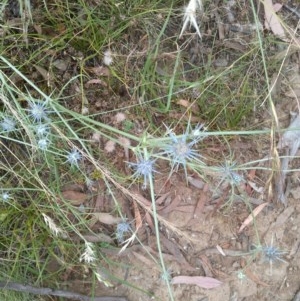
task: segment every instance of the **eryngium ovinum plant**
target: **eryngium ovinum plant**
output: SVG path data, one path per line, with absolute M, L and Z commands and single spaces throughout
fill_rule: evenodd
M 96 178 L 92 175 L 96 173 L 108 183 L 116 187 L 122 186 L 101 157 L 104 153 L 92 147 L 86 133 L 99 132 L 101 136 L 120 144 L 126 139 L 126 147 L 130 149 L 134 155 L 130 162 L 124 160 L 124 165 L 129 165 L 132 170 L 132 180 L 142 179 L 142 188 L 149 190 L 153 207 L 152 213 L 154 217 L 157 241 L 160 257 L 160 267 L 164 276 L 167 272 L 160 248 L 158 217 L 155 208 L 155 194 L 153 186 L 153 178 L 160 173 L 158 160 L 167 160 L 170 166 L 169 177 L 175 172 L 183 171 L 187 180 L 189 170 L 199 171 L 207 168 L 204 157 L 201 153 L 201 143 L 207 136 L 203 124 L 192 125 L 188 122 L 182 134 L 177 134 L 174 129 L 167 127 L 163 137 L 154 137 L 147 134 L 139 137 L 98 121 L 91 116 L 84 115 L 65 108 L 60 101 L 45 94 L 6 60 L 0 57 L 2 61 L 22 77 L 30 88 L 23 92 L 16 87 L 2 73 L 0 77 L 1 85 L 0 95 L 3 105 L 0 114 L 0 150 L 3 159 L 0 166 L 2 211 L 2 226 L 13 229 L 12 236 L 20 231 L 21 243 L 18 239 L 2 241 L 2 255 L 7 257 L 6 248 L 12 248 L 19 251 L 9 255 L 12 262 L 21 254 L 25 257 L 24 253 L 29 249 L 28 242 L 34 243 L 35 256 L 45 265 L 50 255 L 62 256 L 59 261 L 63 264 L 77 264 L 81 261 L 92 270 L 97 279 L 108 285 L 107 273 L 101 272 L 101 250 L 86 239 L 84 234 L 90 232 L 88 218 L 94 208 L 77 208 L 63 200 L 61 193 L 62 186 L 67 183 L 86 183 L 88 189 Z M 111 244 L 126 244 L 126 238 L 135 233 L 119 208 L 118 212 L 123 222 L 116 226 Z M 41 252 L 48 243 L 48 237 L 52 237 L 50 252 Z M 35 276 L 41 279 L 41 273 L 47 271 L 42 263 Z M 227 175 L 236 179 L 236 175 L 227 168 L 223 168 Z M 74 237 L 79 238 L 80 244 L 74 242 Z M 133 148 L 128 141 L 138 146 Z M 25 222 L 30 217 L 30 222 Z M 21 105 L 19 99 L 23 100 Z M 169 282 L 168 287 L 171 293 Z

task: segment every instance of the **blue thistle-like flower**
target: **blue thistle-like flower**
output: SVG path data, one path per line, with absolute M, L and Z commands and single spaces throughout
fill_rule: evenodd
M 286 261 L 282 259 L 282 256 L 287 253 L 286 251 L 282 251 L 278 248 L 272 245 L 272 242 L 270 246 L 267 245 L 261 248 L 261 249 L 264 259 L 265 260 L 272 264 L 277 261 L 285 262 Z
M 39 137 L 43 137 L 48 135 L 49 133 L 49 126 L 46 124 L 41 124 L 43 123 L 36 125 L 34 128 L 35 131 L 37 136 Z
M 67 154 L 67 162 L 71 164 L 72 165 L 78 166 L 78 162 L 81 160 L 82 156 L 80 152 L 78 150 L 74 149 L 72 151 Z
M 247 277 L 244 271 L 243 270 L 239 270 L 238 272 L 237 270 L 237 277 L 241 282 L 245 280 Z
M 46 106 L 46 103 L 38 102 L 30 102 L 28 112 L 29 110 L 29 115 L 33 118 L 34 122 L 40 122 L 43 120 L 48 120 L 48 116 L 49 112 L 45 106 Z
M 9 201 L 11 198 L 11 194 L 6 191 L 3 191 L 0 195 L 1 200 L 4 202 L 9 202 Z
M 37 143 L 38 143 L 38 145 L 39 149 L 44 150 L 46 150 L 48 148 L 50 141 L 46 138 L 42 138 L 40 139 L 39 139 Z
M 130 224 L 124 221 L 118 224 L 117 225 L 116 233 L 116 237 L 119 243 L 125 242 L 124 241 L 124 235 L 125 233 L 129 233 L 131 230 Z
M 191 162 L 205 164 L 201 160 L 202 157 L 196 149 L 194 149 L 195 145 L 201 140 L 203 140 L 205 136 L 203 135 L 201 130 L 204 129 L 203 125 L 198 125 L 193 131 L 191 128 L 189 123 L 184 134 L 180 136 L 175 135 L 171 129 L 167 128 L 167 133 L 171 139 L 161 147 L 162 151 L 159 155 L 166 155 L 170 159 L 172 167 L 172 171 L 178 171 L 179 166 L 182 165 L 184 169 L 187 175 L 186 169 L 187 163 Z
M 154 168 L 155 159 L 151 160 L 152 159 L 146 159 L 140 154 L 138 154 L 137 157 L 137 163 L 134 163 L 130 162 L 129 165 L 135 169 L 135 171 L 133 175 L 133 177 L 137 178 L 139 177 L 143 177 L 144 183 L 143 181 L 143 186 L 144 190 L 147 186 L 147 183 L 152 176 L 154 171 L 155 172 L 156 172 Z
M 16 123 L 12 118 L 8 117 L 4 117 L 0 124 L 0 127 L 1 125 L 3 131 L 8 132 L 14 131 L 16 128 Z
M 244 178 L 235 171 L 236 165 L 237 165 L 236 162 L 232 162 L 230 165 L 230 162 L 226 161 L 225 160 L 225 164 L 222 164 L 219 168 L 218 166 L 217 171 L 220 175 L 221 179 L 220 184 L 225 181 L 226 181 L 232 185 L 239 185 L 244 182 L 245 182 Z
M 166 273 L 162 272 L 160 279 L 161 277 L 161 280 L 167 283 L 171 282 L 172 278 L 172 273 L 170 269 L 168 269 L 164 272 Z

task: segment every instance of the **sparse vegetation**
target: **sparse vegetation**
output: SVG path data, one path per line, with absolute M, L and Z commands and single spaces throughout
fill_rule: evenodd
M 24 283 L 56 289 L 66 289 L 73 280 L 84 281 L 86 286 L 70 285 L 72 291 L 88 292 L 91 297 L 98 295 L 97 285 L 108 295 L 131 294 L 161 300 L 182 300 L 188 297 L 176 289 L 175 283 L 197 284 L 201 289 L 216 288 L 232 276 L 240 286 L 249 278 L 259 286 L 273 279 L 256 277 L 250 270 L 260 256 L 273 266 L 288 264 L 283 257 L 288 253 L 281 251 L 281 244 L 292 248 L 282 233 L 278 236 L 279 246 L 273 240 L 274 229 L 282 225 L 266 211 L 272 207 L 264 203 L 285 199 L 276 190 L 281 184 L 283 192 L 289 193 L 280 174 L 288 172 L 280 166 L 286 156 L 277 145 L 279 131 L 278 96 L 288 88 L 297 94 L 294 82 L 275 86 L 279 77 L 289 77 L 283 66 L 292 62 L 289 40 L 295 46 L 298 35 L 285 28 L 289 37 L 276 35 L 264 36 L 256 4 L 252 0 L 243 9 L 234 1 L 226 1 L 219 7 L 212 1 L 148 1 L 136 0 L 123 2 L 88 0 L 67 1 L 55 0 L 44 1 L 10 0 L 0 5 L 1 28 L 0 57 L 0 227 L 1 281 Z M 0 290 L 0 298 L 7 301 L 26 299 L 28 295 Z M 286 224 L 293 211 L 282 211 L 281 203 L 276 212 Z M 228 260 L 221 271 L 222 259 L 215 259 L 215 266 L 209 257 L 221 255 Z M 172 282 L 175 276 L 182 273 L 200 278 L 181 278 L 179 282 Z M 298 167 L 287 164 L 286 169 L 297 176 Z M 271 245 L 262 242 L 272 233 Z M 153 291 L 158 280 L 161 291 Z M 277 55 L 283 51 L 286 55 L 280 60 Z M 218 238 L 213 237 L 215 229 L 219 231 Z M 264 217 L 270 227 L 265 230 Z M 236 258 L 235 265 L 231 262 L 230 257 Z M 145 274 L 149 276 L 150 281 L 144 281 Z M 297 141 L 298 129 L 294 127 Z M 243 234 L 248 240 L 245 246 Z

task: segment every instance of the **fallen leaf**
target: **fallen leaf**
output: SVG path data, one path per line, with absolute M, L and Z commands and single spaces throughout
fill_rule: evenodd
M 210 289 L 215 288 L 221 285 L 223 283 L 222 282 L 214 278 L 209 277 L 195 276 L 177 276 L 172 279 L 172 284 L 191 284 L 196 285 L 202 288 Z
M 216 246 L 217 250 L 219 251 L 221 255 L 225 257 L 226 255 L 223 250 L 221 246 L 217 245 Z
M 190 265 L 186 260 L 183 255 L 178 245 L 165 237 L 162 233 L 160 236 L 160 237 L 162 244 L 175 258 L 178 262 L 186 266 L 189 270 L 193 269 Z
M 97 212 L 98 213 L 93 213 L 94 218 L 95 218 L 102 223 L 110 225 L 117 224 L 123 221 L 123 219 L 119 217 L 115 217 L 109 213 Z
M 263 193 L 264 192 L 264 188 L 262 187 L 258 187 L 257 184 L 251 181 L 248 181 L 247 184 L 254 190 L 259 193 Z
M 265 26 L 266 28 L 271 30 L 274 34 L 280 38 L 285 38 L 285 33 L 283 28 L 277 15 L 273 5 L 272 0 L 264 0 L 265 21 Z
M 155 203 L 158 205 L 160 205 L 164 203 L 165 203 L 165 202 L 167 198 L 170 194 L 170 192 L 168 192 L 162 195 L 157 199 L 156 199 Z
M 206 276 L 211 277 L 213 276 L 213 270 L 214 270 L 211 264 L 209 259 L 206 255 L 202 254 L 203 255 L 199 255 L 199 258 L 201 262 L 201 264 Z
M 277 218 L 275 222 L 271 224 L 268 230 L 269 231 L 273 231 L 277 228 L 282 227 L 289 219 L 291 215 L 295 212 L 295 208 L 291 206 L 291 207 L 286 208 Z
M 110 71 L 109 68 L 102 66 L 95 66 L 97 67 L 92 67 L 87 69 L 89 70 L 95 74 L 95 75 L 100 76 L 108 76 L 110 75 Z
M 101 85 L 105 87 L 107 87 L 107 84 L 103 81 L 99 79 L 92 79 L 88 81 L 87 82 L 85 85 L 85 87 L 88 87 L 93 84 L 97 84 Z
M 194 211 L 193 217 L 195 218 L 200 217 L 203 212 L 205 205 L 206 204 L 208 200 L 208 196 L 207 193 L 209 188 L 208 184 L 205 184 L 203 189 L 204 190 L 200 192 L 200 196 L 198 200 L 195 208 Z
M 65 60 L 61 59 L 56 59 L 58 60 L 54 60 L 52 63 L 52 65 L 56 67 L 58 70 L 62 71 L 66 71 L 69 65 L 69 62 Z
M 145 219 L 148 225 L 153 232 L 155 231 L 155 229 L 153 221 L 151 216 L 148 211 L 147 213 L 146 211 L 145 218 Z
M 189 183 L 190 184 L 195 187 L 199 189 L 203 189 L 203 188 L 205 184 L 202 180 L 189 176 L 188 175 L 187 179 Z
M 139 259 L 142 263 L 151 268 L 156 267 L 156 266 L 153 261 L 147 258 L 143 255 L 139 253 L 133 251 L 132 253 L 135 257 L 135 258 Z
M 49 82 L 53 82 L 54 78 L 53 77 L 49 72 L 49 71 L 44 68 L 37 65 L 33 65 L 40 74 L 42 75 L 43 79 L 49 83 Z
M 239 230 L 238 229 L 238 233 L 241 233 L 244 229 L 245 227 L 249 225 L 258 214 L 270 203 L 266 202 L 265 202 L 256 207 L 253 211 L 246 219 L 242 224 Z
M 266 287 L 270 286 L 266 283 L 260 280 L 258 276 L 253 273 L 249 268 L 250 267 L 246 267 L 246 263 L 243 259 L 241 262 L 241 265 L 243 268 L 247 277 L 257 284 L 261 285 L 265 287 Z
M 180 195 L 176 195 L 175 197 L 170 204 L 170 205 L 167 206 L 163 208 L 159 209 L 157 209 L 161 215 L 164 215 L 174 210 L 181 202 L 181 197 Z
M 177 101 L 177 104 L 189 109 L 190 109 L 194 110 L 192 111 L 198 113 L 199 111 L 199 109 L 195 103 L 191 103 L 187 100 L 183 99 L 181 99 Z
M 140 212 L 138 206 L 134 200 L 133 202 L 134 212 L 135 220 L 135 224 L 136 230 L 137 230 L 142 227 L 142 220 Z
M 87 241 L 92 243 L 105 242 L 109 243 L 113 243 L 113 239 L 112 238 L 108 236 L 103 233 L 98 233 L 96 234 L 86 235 L 82 235 L 83 238 Z
M 150 208 L 152 207 L 152 202 L 148 200 L 143 196 L 136 190 L 133 190 L 132 195 L 133 197 L 134 195 L 134 200 L 138 202 L 141 206 L 145 206 L 147 209 L 147 207 Z M 160 210 L 164 208 L 161 206 L 156 205 L 156 210 Z
M 70 201 L 72 205 L 77 206 L 81 205 L 81 204 L 87 200 L 90 196 L 84 193 L 76 191 L 71 190 L 67 190 L 62 192 L 62 195 L 65 200 Z

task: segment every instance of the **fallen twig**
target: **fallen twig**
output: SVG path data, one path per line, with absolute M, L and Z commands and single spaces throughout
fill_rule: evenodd
M 75 300 L 84 301 L 127 301 L 127 299 L 123 297 L 91 297 L 73 292 L 69 291 L 61 290 L 57 290 L 49 288 L 39 288 L 28 285 L 24 285 L 19 283 L 12 282 L 0 281 L 0 289 L 4 289 L 16 291 L 20 292 L 24 292 L 39 295 L 49 295 L 62 297 Z

